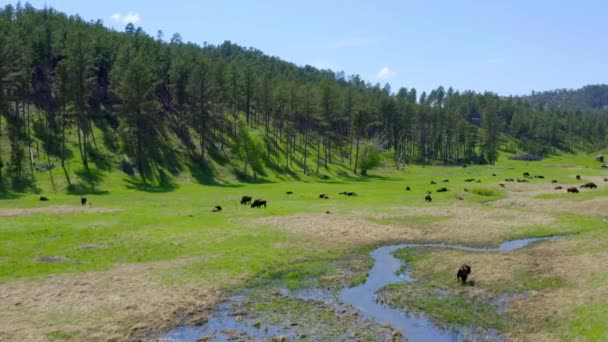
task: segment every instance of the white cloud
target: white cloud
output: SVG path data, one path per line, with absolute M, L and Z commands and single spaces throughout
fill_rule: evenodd
M 384 79 L 388 79 L 393 77 L 397 74 L 395 72 L 388 67 L 384 66 L 377 74 L 377 78 Z
M 132 11 L 130 11 L 124 14 L 118 12 L 111 15 L 112 20 L 118 23 L 126 24 L 130 23 L 137 24 L 141 19 L 139 13 Z
M 329 49 L 339 49 L 344 48 L 359 47 L 368 45 L 370 42 L 368 39 L 364 38 L 353 38 L 351 39 L 344 39 L 323 44 L 319 45 L 319 47 Z

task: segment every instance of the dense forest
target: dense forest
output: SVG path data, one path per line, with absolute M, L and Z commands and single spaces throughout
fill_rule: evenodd
M 531 95 L 522 97 L 534 107 L 540 110 L 562 109 L 560 110 L 579 111 L 602 113 L 608 115 L 608 85 L 602 84 L 600 85 L 588 85 L 576 90 L 568 89 L 562 89 L 550 91 L 534 92 Z
M 191 172 L 210 172 L 213 165 L 229 165 L 240 178 L 257 177 L 269 164 L 288 172 L 296 171 L 315 176 L 337 162 L 356 173 L 365 173 L 378 159 L 380 152 L 399 167 L 407 163 L 492 163 L 497 159 L 499 147 L 511 151 L 525 151 L 541 155 L 576 148 L 593 148 L 605 144 L 608 116 L 580 111 L 567 111 L 559 106 L 530 105 L 526 98 L 504 98 L 488 92 L 482 94 L 439 87 L 427 93 L 405 88 L 394 90 L 388 85 L 372 84 L 358 76 L 292 64 L 252 48 L 244 48 L 227 41 L 220 45 L 198 45 L 182 41 L 179 33 L 166 38 L 161 30 L 153 37 L 130 23 L 122 33 L 109 29 L 100 21 L 87 22 L 77 16 L 69 16 L 50 8 L 36 9 L 29 5 L 18 4 L 0 9 L 0 183 L 3 188 L 26 188 L 36 183 L 36 173 L 57 166 L 69 184 L 73 186 L 72 174 L 93 175 L 95 171 L 116 168 L 150 182 L 180 174 L 188 167 Z

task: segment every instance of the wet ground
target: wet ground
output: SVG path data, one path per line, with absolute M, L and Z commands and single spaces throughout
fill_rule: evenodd
M 390 284 L 413 281 L 408 271 L 398 272 L 403 269 L 403 263 L 392 255 L 394 251 L 404 248 L 444 248 L 478 252 L 508 252 L 525 247 L 532 243 L 558 238 L 559 236 L 532 238 L 508 241 L 496 248 L 479 248 L 462 245 L 434 244 L 402 244 L 380 247 L 371 252 L 374 263 L 365 282 L 355 287 L 342 289 L 338 294 L 318 289 L 305 289 L 292 292 L 285 289 L 275 289 L 263 301 L 286 300 L 310 307 L 311 314 L 328 317 L 323 324 L 333 324 L 332 329 L 325 326 L 313 328 L 316 323 L 308 320 L 304 317 L 291 317 L 283 319 L 280 309 L 271 310 L 270 315 L 256 315 L 255 306 L 246 295 L 234 296 L 220 305 L 211 319 L 199 326 L 184 326 L 173 329 L 163 337 L 161 341 L 251 341 L 322 340 L 328 336 L 319 336 L 317 332 L 330 333 L 335 340 L 354 341 L 369 339 L 370 335 L 377 341 L 458 341 L 476 339 L 477 335 L 485 340 L 503 341 L 496 331 L 489 331 L 473 327 L 442 328 L 424 316 L 410 315 L 402 311 L 388 307 L 379 302 L 377 296 L 378 290 Z M 500 309 L 509 298 L 502 295 L 496 304 Z M 267 317 L 270 323 L 264 323 L 263 317 Z

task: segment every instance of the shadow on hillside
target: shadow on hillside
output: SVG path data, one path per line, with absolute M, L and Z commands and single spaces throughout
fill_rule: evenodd
M 186 165 L 192 176 L 199 184 L 211 186 L 228 187 L 241 187 L 244 185 L 238 184 L 226 184 L 219 181 L 217 179 L 215 176 L 215 171 L 213 167 L 207 163 L 203 163 L 203 165 L 198 164 L 194 162 L 191 162 Z
M 160 177 L 157 183 L 146 182 L 141 179 L 133 177 L 125 179 L 127 189 L 135 190 L 153 193 L 163 193 L 175 191 L 179 186 L 171 179 L 167 177 Z
M 16 193 L 7 191 L 2 187 L 0 187 L 0 200 L 12 200 L 17 199 L 22 197 L 24 195 Z
M 234 174 L 235 174 L 239 182 L 254 184 L 265 184 L 276 183 L 268 179 L 258 176 L 259 177 L 255 177 L 251 175 L 243 173 L 243 172 L 238 170 L 234 170 Z
M 85 195 L 89 194 L 94 195 L 108 195 L 109 191 L 96 188 L 93 188 L 85 184 L 80 183 L 78 184 L 73 184 L 67 187 L 67 193 L 73 195 Z

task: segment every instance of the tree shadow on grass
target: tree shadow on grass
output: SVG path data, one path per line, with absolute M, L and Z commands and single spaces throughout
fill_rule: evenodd
M 89 194 L 104 195 L 109 193 L 108 191 L 100 189 L 99 185 L 105 177 L 104 172 L 101 170 L 96 168 L 94 169 L 90 169 L 88 172 L 84 169 L 82 169 L 75 171 L 76 174 L 81 181 L 82 182 L 75 183 L 68 186 L 67 193 L 75 195 L 82 195 Z
M 172 178 L 166 174 L 163 170 L 159 170 L 158 176 L 156 182 L 152 182 L 144 181 L 143 179 L 134 177 L 125 179 L 126 184 L 127 182 L 126 188 L 129 189 L 147 192 L 156 193 L 163 193 L 175 191 L 179 186 L 178 184 L 174 182 Z
M 241 187 L 244 185 L 238 184 L 227 184 L 220 181 L 216 178 L 216 173 L 214 168 L 208 163 L 195 162 L 191 162 L 186 165 L 191 175 L 199 184 L 211 186 L 230 187 Z

